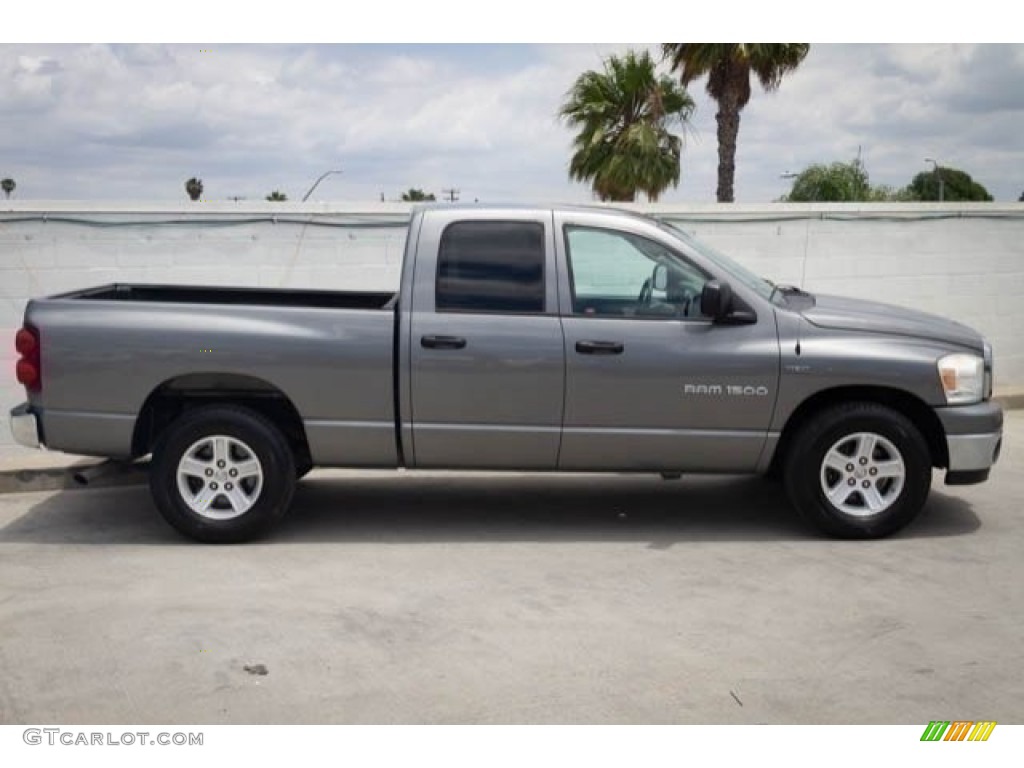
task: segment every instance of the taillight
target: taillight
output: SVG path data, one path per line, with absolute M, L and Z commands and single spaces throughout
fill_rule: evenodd
M 42 382 L 41 373 L 41 356 L 38 330 L 31 326 L 27 325 L 17 331 L 15 338 L 15 348 L 20 357 L 16 364 L 16 377 L 18 382 L 22 384 L 30 391 L 40 391 Z

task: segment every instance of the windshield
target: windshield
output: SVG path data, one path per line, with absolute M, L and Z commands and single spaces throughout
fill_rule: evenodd
M 658 220 L 658 226 L 682 241 L 690 248 L 709 260 L 747 287 L 753 290 L 766 299 L 772 299 L 773 285 L 768 281 L 758 276 L 729 257 L 721 253 L 670 223 Z

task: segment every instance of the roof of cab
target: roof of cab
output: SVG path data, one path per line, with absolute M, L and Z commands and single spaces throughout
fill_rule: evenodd
M 636 219 L 650 221 L 651 217 L 643 214 L 627 210 L 606 204 L 539 204 L 535 205 L 521 204 L 487 204 L 463 202 L 426 202 L 413 205 L 413 212 L 434 210 L 449 211 L 469 210 L 476 211 L 521 211 L 588 212 L 592 213 L 596 212 Z

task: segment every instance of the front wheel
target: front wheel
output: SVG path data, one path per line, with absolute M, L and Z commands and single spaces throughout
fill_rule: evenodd
M 834 407 L 815 415 L 796 436 L 785 465 L 785 482 L 791 501 L 805 520 L 831 535 L 846 538 L 876 538 L 888 535 L 907 525 L 921 510 L 927 498 L 931 481 L 931 463 L 928 447 L 920 432 L 910 420 L 896 410 L 874 403 L 851 403 Z
M 294 457 L 289 445 L 278 429 L 261 415 L 246 408 L 214 405 L 189 411 L 169 427 L 155 449 L 150 475 L 151 494 L 162 516 L 179 532 L 200 542 L 223 543 L 247 541 L 262 535 L 284 515 L 290 505 L 295 486 L 296 476 Z

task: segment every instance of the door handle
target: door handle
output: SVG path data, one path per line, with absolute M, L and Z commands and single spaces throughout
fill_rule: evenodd
M 466 339 L 461 337 L 441 335 L 426 335 L 421 338 L 421 346 L 430 349 L 461 349 L 466 347 L 467 343 Z
M 607 341 L 579 341 L 574 345 L 577 353 L 584 354 L 607 355 L 615 355 L 622 354 L 624 350 L 624 344 L 621 342 Z

